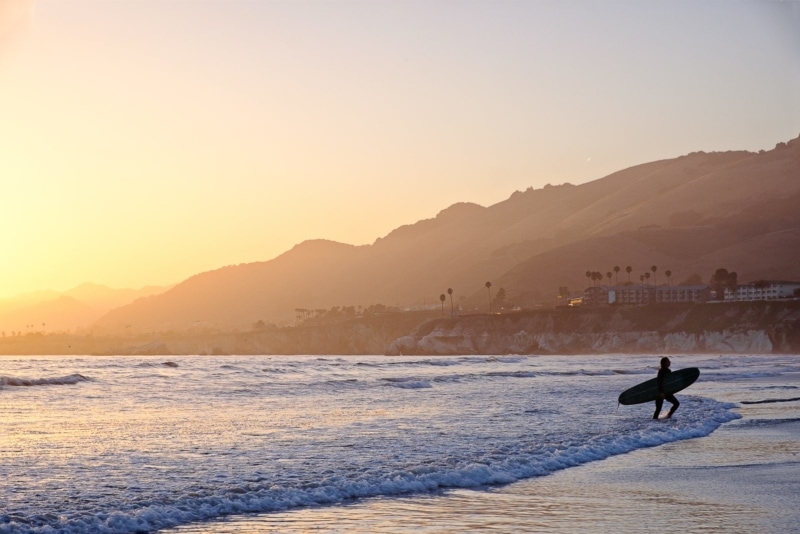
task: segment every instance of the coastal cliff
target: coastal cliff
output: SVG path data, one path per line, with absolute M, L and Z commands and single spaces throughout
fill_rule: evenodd
M 758 353 L 800 353 L 800 301 L 775 301 L 771 302 L 693 304 L 644 306 L 614 306 L 591 308 L 555 308 L 499 315 L 474 315 L 451 318 L 436 318 L 429 313 L 394 313 L 332 322 L 308 323 L 290 327 L 268 327 L 246 331 L 209 333 L 162 332 L 121 337 L 97 336 L 36 335 L 0 339 L 0 354 L 211 355 L 242 354 L 297 355 L 456 355 L 648 353 L 708 353 L 731 354 Z
M 395 340 L 386 351 L 389 355 L 527 354 L 649 353 L 800 353 L 800 302 L 793 301 L 776 303 L 753 303 L 636 307 L 617 307 L 572 309 L 568 308 L 510 315 L 488 315 L 436 320 L 423 324 L 413 333 Z

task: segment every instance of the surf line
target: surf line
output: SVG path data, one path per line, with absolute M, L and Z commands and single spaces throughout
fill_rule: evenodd
M 782 399 L 770 399 L 755 401 L 739 401 L 743 404 L 757 404 L 772 403 L 787 402 L 800 401 L 800 397 L 794 397 L 796 398 Z

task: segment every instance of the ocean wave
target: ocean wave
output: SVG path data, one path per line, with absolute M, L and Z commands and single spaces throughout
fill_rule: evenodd
M 164 362 L 143 362 L 139 363 L 134 367 L 141 368 L 154 368 L 167 367 L 176 368 L 180 366 L 177 363 L 172 361 L 166 361 Z
M 384 361 L 360 362 L 355 363 L 356 367 L 388 368 L 395 367 L 407 367 L 430 366 L 444 367 L 460 365 L 467 363 L 474 363 L 480 361 L 482 364 L 486 359 L 468 358 L 461 358 L 439 357 L 428 358 L 421 360 L 397 360 L 388 358 Z
M 63 377 L 49 378 L 33 379 L 6 377 L 4 376 L 0 377 L 0 386 L 23 387 L 41 386 L 62 385 L 74 385 L 82 382 L 91 381 L 91 379 L 80 374 L 76 373 Z
M 638 370 L 622 371 L 615 369 L 592 370 L 580 369 L 581 370 L 569 371 L 539 371 L 537 374 L 544 376 L 568 377 L 573 376 L 596 376 L 600 377 L 607 376 L 614 376 L 624 374 L 628 375 L 633 374 L 651 374 L 655 376 L 656 372 L 652 370 Z
M 495 372 L 489 372 L 485 374 L 485 376 L 496 377 L 526 378 L 531 378 L 537 376 L 537 373 L 529 371 L 505 371 L 507 372 L 500 371 Z
M 298 370 L 291 368 L 276 367 L 274 368 L 263 368 L 261 372 L 276 374 L 293 374 L 298 372 Z
M 137 509 L 125 506 L 113 511 L 87 511 L 67 515 L 47 514 L 25 516 L 0 513 L 0 534 L 85 533 L 120 534 L 154 531 L 232 514 L 263 513 L 307 506 L 331 505 L 361 498 L 425 493 L 456 488 L 470 488 L 512 483 L 523 479 L 548 475 L 558 471 L 640 449 L 708 435 L 723 424 L 740 417 L 732 411 L 735 405 L 706 400 L 697 407 L 696 416 L 654 424 L 649 421 L 630 421 L 602 433 L 564 440 L 559 444 L 507 443 L 500 452 L 480 449 L 468 456 L 449 455 L 434 462 L 419 462 L 397 467 L 387 467 L 380 462 L 349 471 L 339 470 L 328 474 L 320 473 L 312 484 L 280 480 L 240 481 L 198 489 L 193 496 L 185 494 L 160 497 Z
M 494 356 L 496 357 L 491 357 L 486 360 L 490 362 L 509 363 L 519 363 L 523 362 L 527 360 L 527 356 Z
M 431 388 L 433 383 L 455 383 L 467 381 L 479 381 L 487 379 L 518 378 L 535 378 L 539 374 L 531 371 L 489 371 L 481 373 L 465 373 L 439 374 L 428 376 L 410 376 L 386 377 L 375 380 L 362 380 L 354 378 L 342 377 L 304 383 L 304 387 L 317 388 L 368 388 L 387 385 L 407 389 L 416 389 Z
M 404 389 L 423 389 L 432 388 L 431 384 L 426 380 L 414 378 L 383 378 L 382 381 L 386 383 L 385 385 L 391 386 Z
M 746 380 L 765 378 L 773 378 L 781 376 L 783 372 L 767 371 L 757 371 L 755 372 L 724 373 L 714 372 L 709 372 L 703 373 L 703 381 L 723 382 L 725 381 Z
M 735 428 L 761 428 L 772 427 L 787 424 L 795 424 L 800 423 L 800 418 L 770 418 L 766 419 L 750 419 L 737 422 Z
M 359 380 L 354 378 L 344 378 L 342 379 L 332 379 L 321 382 L 310 384 L 310 386 L 320 385 L 321 386 L 346 387 L 359 387 Z
M 647 374 L 651 374 L 655 372 L 650 369 L 637 369 L 639 370 L 634 369 L 630 370 L 620 369 L 612 369 L 610 374 L 619 375 L 630 375 Z
M 739 403 L 748 405 L 759 404 L 775 403 L 790 402 L 800 401 L 800 397 L 796 397 L 792 398 L 770 399 L 759 400 L 755 401 L 742 401 Z
M 350 364 L 350 362 L 343 362 L 358 368 L 391 368 L 406 367 L 410 368 L 421 367 L 440 367 L 463 366 L 470 366 L 492 364 L 518 364 L 526 362 L 530 358 L 527 356 L 462 356 L 458 357 L 438 356 L 428 358 L 408 360 L 404 359 L 397 359 L 394 357 L 387 357 L 383 360 L 376 360 L 365 362 L 358 362 Z

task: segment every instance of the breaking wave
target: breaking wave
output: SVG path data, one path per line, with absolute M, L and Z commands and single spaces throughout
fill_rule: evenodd
M 66 376 L 54 378 L 47 378 L 33 379 L 9 377 L 4 376 L 0 377 L 0 386 L 19 387 L 47 386 L 62 385 L 74 385 L 83 382 L 90 381 L 91 379 L 77 373 Z
M 0 533 L 122 534 L 132 532 L 147 532 L 232 514 L 272 512 L 307 506 L 331 505 L 359 498 L 403 495 L 452 488 L 467 488 L 510 483 L 555 472 L 639 449 L 708 435 L 724 423 L 739 418 L 732 410 L 736 405 L 706 400 L 697 407 L 694 416 L 672 424 L 652 424 L 646 421 L 611 428 L 604 432 L 553 438 L 546 443 L 508 442 L 501 453 L 479 447 L 466 454 L 450 455 L 435 463 L 408 461 L 401 466 L 384 466 L 381 462 L 349 468 L 343 465 L 328 473 L 317 473 L 307 480 L 279 477 L 275 480 L 243 481 L 195 489 L 191 494 L 163 495 L 136 509 L 121 508 L 108 513 L 98 510 L 90 510 L 67 517 L 44 515 L 22 517 L 0 514 Z

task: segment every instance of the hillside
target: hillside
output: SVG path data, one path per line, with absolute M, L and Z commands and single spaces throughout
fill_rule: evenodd
M 40 291 L 22 294 L 0 300 L 0 331 L 10 336 L 14 333 L 23 334 L 45 332 L 72 331 L 87 327 L 113 309 L 130 303 L 140 298 L 160 293 L 168 289 L 163 287 L 150 286 L 139 289 L 115 289 L 96 284 L 86 283 L 64 292 L 50 291 Z
M 586 184 L 551 186 L 514 193 L 506 201 L 487 207 L 469 203 L 456 204 L 440 212 L 435 218 L 400 227 L 369 246 L 354 246 L 326 241 L 308 241 L 269 261 L 226 267 L 194 276 L 162 294 L 115 309 L 96 323 L 98 331 L 114 332 L 126 328 L 132 331 L 245 328 L 259 320 L 290 325 L 296 308 L 316 309 L 337 306 L 366 306 L 377 303 L 403 307 L 438 306 L 438 295 L 452 286 L 456 301 L 466 311 L 486 308 L 485 280 L 507 290 L 508 306 L 534 307 L 553 304 L 558 287 L 567 286 L 575 293 L 587 286 L 586 270 L 611 271 L 614 265 L 633 267 L 635 279 L 655 264 L 659 274 L 671 269 L 673 284 L 695 274 L 707 280 L 717 267 L 739 272 L 740 281 L 768 278 L 800 279 L 800 217 L 793 208 L 800 198 L 800 138 L 757 154 L 748 152 L 697 153 L 629 168 Z

